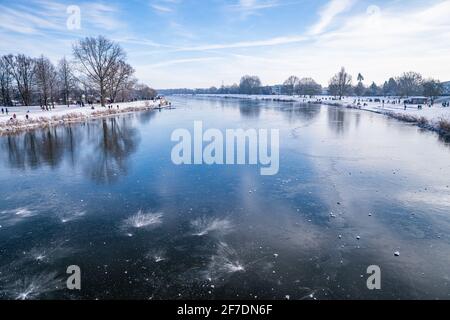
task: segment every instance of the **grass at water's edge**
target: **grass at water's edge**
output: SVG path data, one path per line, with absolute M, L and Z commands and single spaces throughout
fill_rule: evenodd
M 446 119 L 441 119 L 438 123 L 439 128 L 443 135 L 444 135 L 449 138 L 450 138 L 450 120 Z
M 417 116 L 398 113 L 391 111 L 379 111 L 368 109 L 361 108 L 350 105 L 343 105 L 336 103 L 327 103 L 323 103 L 330 106 L 343 107 L 354 109 L 358 109 L 385 115 L 394 119 L 405 122 L 417 125 L 421 128 L 429 130 L 434 131 L 443 136 L 450 138 L 450 119 L 441 119 L 436 122 L 431 122 L 426 118 L 422 116 Z
M 95 119 L 119 114 L 143 111 L 156 109 L 158 107 L 145 105 L 141 107 L 129 107 L 121 109 L 111 109 L 95 111 L 89 114 L 77 113 L 76 112 L 70 113 L 60 116 L 42 117 L 26 120 L 10 120 L 5 123 L 0 123 L 0 136 L 5 135 L 19 133 L 25 131 L 31 130 L 64 124 L 84 122 L 90 119 Z
M 383 112 L 365 108 L 360 108 L 353 105 L 347 105 L 340 103 L 336 102 L 324 101 L 311 101 L 306 103 L 315 104 L 321 104 L 329 106 L 350 108 L 351 109 L 358 109 L 385 115 L 398 120 L 409 123 L 415 124 L 424 129 L 434 131 L 445 137 L 450 138 L 450 119 L 440 119 L 437 123 L 435 122 L 431 123 L 429 120 L 422 116 L 407 115 L 390 111 Z M 267 98 L 261 98 L 260 100 L 264 101 L 287 102 L 299 102 L 295 99 L 283 98 L 273 98 L 269 97 Z M 229 99 L 251 99 L 251 96 L 243 97 L 223 97 Z
M 120 109 L 112 109 L 95 111 L 87 115 L 82 113 L 71 113 L 60 116 L 46 117 L 40 117 L 35 119 L 25 120 L 13 120 L 6 123 L 0 123 L 0 136 L 30 130 L 68 123 L 84 122 L 89 119 L 105 117 L 118 114 L 150 110 L 156 109 L 158 107 L 152 106 L 147 105 L 140 107 L 131 107 Z M 439 121 L 431 123 L 429 120 L 422 116 L 416 116 L 403 114 L 390 111 L 385 112 L 361 108 L 363 110 L 383 114 L 392 118 L 405 122 L 413 124 L 425 129 L 434 131 L 447 138 L 450 138 L 450 119 L 440 119 Z M 322 102 L 309 102 L 313 104 L 323 104 L 336 107 L 344 107 L 354 109 L 361 109 L 352 105 L 344 105 L 334 102 Z M 278 102 L 293 102 L 289 100 L 277 99 Z
M 402 121 L 410 123 L 415 124 L 421 128 L 422 128 L 437 132 L 441 135 L 450 137 L 450 120 L 446 119 L 441 119 L 436 122 L 431 122 L 423 116 L 417 116 L 401 114 L 393 112 L 389 112 L 385 113 L 381 113 L 396 119 Z

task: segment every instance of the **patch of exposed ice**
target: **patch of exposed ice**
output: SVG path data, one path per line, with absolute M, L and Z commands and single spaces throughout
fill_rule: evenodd
M 233 227 L 232 223 L 227 219 L 211 218 L 204 217 L 194 220 L 191 224 L 194 230 L 193 235 L 198 236 L 203 236 L 207 235 L 211 233 L 217 233 L 222 235 L 230 233 L 232 231 Z
M 25 253 L 27 254 L 27 258 L 31 259 L 37 262 L 46 263 L 51 263 L 56 260 L 66 257 L 77 250 L 65 246 L 65 242 L 59 242 L 53 243 L 47 247 L 36 247 Z
M 57 277 L 57 272 L 52 272 L 50 273 L 43 273 L 39 275 L 31 277 L 27 276 L 21 279 L 19 279 L 11 283 L 4 285 L 0 292 L 5 295 L 9 298 L 17 300 L 31 300 L 39 298 L 43 294 L 63 289 L 63 281 Z
M 141 209 L 138 213 L 128 218 L 124 221 L 124 227 L 127 228 L 136 228 L 134 229 L 148 228 L 162 223 L 162 219 L 163 215 L 162 213 L 144 213 Z
M 65 214 L 60 217 L 61 224 L 62 223 L 66 223 L 71 222 L 77 220 L 86 215 L 86 212 L 84 211 L 76 211 L 74 212 L 69 214 Z
M 146 258 L 151 260 L 157 263 L 159 263 L 167 260 L 165 250 L 151 250 L 146 256 Z
M 212 281 L 226 277 L 238 272 L 245 272 L 245 268 L 244 264 L 240 261 L 236 251 L 225 243 L 219 242 L 216 254 L 212 256 L 206 274 L 206 279 L 212 279 Z

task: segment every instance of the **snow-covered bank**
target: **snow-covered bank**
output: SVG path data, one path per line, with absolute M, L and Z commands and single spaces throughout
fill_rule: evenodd
M 383 114 L 397 119 L 403 121 L 416 124 L 424 128 L 437 131 L 443 134 L 450 135 L 450 107 L 443 107 L 441 99 L 441 103 L 431 106 L 423 105 L 421 109 L 418 104 L 407 104 L 405 110 L 404 100 L 396 98 L 386 97 L 364 97 L 360 98 L 354 97 L 346 97 L 340 100 L 330 96 L 319 96 L 312 98 L 308 98 L 297 96 L 275 95 L 270 96 L 258 95 L 235 95 L 229 94 L 227 95 L 200 95 L 207 97 L 213 97 L 233 99 L 246 99 L 266 101 L 287 102 L 294 102 L 320 104 L 349 108 L 359 109 Z
M 0 135 L 8 134 L 25 130 L 30 130 L 38 128 L 67 123 L 81 122 L 92 119 L 125 113 L 142 111 L 155 109 L 169 105 L 165 100 L 157 100 L 155 101 L 139 101 L 123 103 L 116 103 L 110 108 L 98 105 L 81 107 L 72 105 L 70 107 L 59 105 L 48 111 L 43 111 L 39 106 L 25 107 L 7 107 L 8 113 L 6 115 L 6 107 L 2 107 L 5 112 L 0 114 Z

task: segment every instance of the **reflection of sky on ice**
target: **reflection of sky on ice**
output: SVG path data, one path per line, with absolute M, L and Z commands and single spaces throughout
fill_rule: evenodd
M 0 211 L 0 224 L 2 227 L 5 226 L 12 226 L 36 215 L 38 213 L 37 212 L 27 208 L 21 207 L 19 208 Z
M 136 298 L 143 299 L 214 298 L 287 299 L 376 298 L 448 298 L 449 230 L 448 147 L 433 134 L 372 113 L 287 103 L 175 98 L 175 110 L 128 115 L 0 139 L 0 191 L 2 195 L 0 215 L 0 280 L 5 286 L 1 298 Z M 203 119 L 205 128 L 279 128 L 281 132 L 280 174 L 272 177 L 261 177 L 257 167 L 209 166 L 175 167 L 170 162 L 170 135 L 173 129 L 182 127 L 191 129 L 194 121 Z M 80 265 L 83 273 L 83 292 L 77 293 L 60 290 L 55 283 L 66 276 L 66 267 L 73 264 Z M 379 292 L 368 291 L 365 285 L 367 267 L 373 264 L 381 265 L 384 289 Z M 36 148 L 29 149 L 34 140 Z

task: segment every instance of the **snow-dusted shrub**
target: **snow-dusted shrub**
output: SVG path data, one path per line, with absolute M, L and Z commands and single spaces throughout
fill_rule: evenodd
M 450 121 L 449 119 L 445 119 L 441 118 L 438 123 L 439 128 L 441 131 L 445 133 L 450 134 Z
M 420 126 L 427 126 L 429 123 L 428 119 L 426 119 L 426 118 L 422 116 L 422 117 L 419 118 L 418 121 L 417 121 Z

